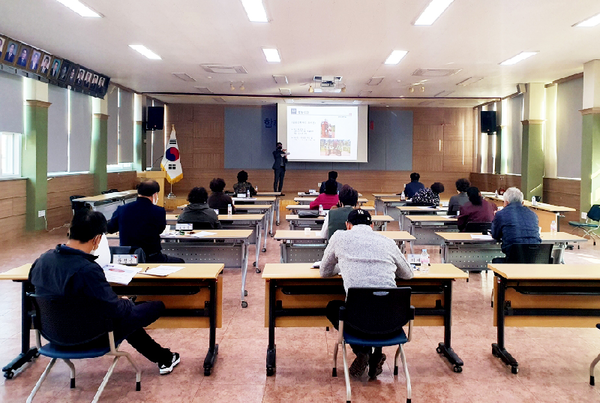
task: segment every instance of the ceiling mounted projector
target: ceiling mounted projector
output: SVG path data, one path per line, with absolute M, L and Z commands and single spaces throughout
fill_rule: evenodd
M 313 84 L 314 92 L 325 92 L 340 93 L 345 86 L 341 81 L 343 76 L 325 76 L 315 75 L 313 78 Z

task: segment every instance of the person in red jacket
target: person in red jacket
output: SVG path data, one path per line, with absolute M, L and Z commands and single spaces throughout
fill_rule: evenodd
M 325 184 L 325 193 L 320 194 L 315 200 L 310 203 L 310 209 L 318 209 L 321 204 L 323 207 L 323 209 L 328 210 L 332 207 L 337 205 L 339 201 L 337 190 L 337 184 L 335 180 L 329 179 Z

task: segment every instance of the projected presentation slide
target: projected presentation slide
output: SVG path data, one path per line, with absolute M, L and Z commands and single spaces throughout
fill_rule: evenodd
M 359 127 L 358 122 L 358 107 L 352 106 L 295 106 L 287 108 L 287 148 L 290 153 L 289 160 L 357 160 L 358 138 Z

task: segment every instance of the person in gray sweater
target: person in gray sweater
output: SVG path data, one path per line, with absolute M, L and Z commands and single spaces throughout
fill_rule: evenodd
M 465 178 L 461 178 L 456 181 L 456 187 L 458 194 L 451 197 L 449 201 L 448 208 L 448 215 L 457 215 L 463 205 L 469 202 L 469 198 L 466 192 L 470 186 L 470 182 Z
M 188 196 L 189 205 L 185 207 L 183 211 L 179 216 L 177 220 L 178 223 L 193 223 L 194 229 L 218 229 L 222 228 L 221 224 L 218 219 L 217 213 L 207 205 L 208 193 L 204 187 L 195 187 L 190 192 Z
M 346 224 L 347 231 L 336 231 L 330 239 L 320 265 L 320 277 L 329 277 L 341 274 L 345 290 L 355 287 L 396 287 L 396 278 L 409 279 L 413 277 L 413 273 L 407 261 L 400 251 L 395 242 L 372 230 L 372 221 L 369 212 L 359 209 L 350 211 Z M 357 377 L 362 376 L 368 365 L 370 379 L 374 379 L 381 373 L 385 357 L 380 348 L 376 348 L 360 346 L 350 346 L 357 356 L 350 368 L 351 375 Z M 339 308 L 344 305 L 344 301 L 335 300 L 328 303 L 326 310 L 326 315 L 334 327 L 338 330 L 339 322 Z

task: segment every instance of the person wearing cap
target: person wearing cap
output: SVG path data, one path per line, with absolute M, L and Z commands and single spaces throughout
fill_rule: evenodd
M 350 211 L 346 224 L 346 231 L 337 231 L 332 235 L 326 248 L 320 266 L 320 277 L 330 277 L 341 274 L 346 292 L 349 288 L 384 287 L 396 287 L 396 278 L 409 279 L 413 277 L 411 268 L 394 241 L 374 231 L 371 216 L 368 212 L 360 209 Z M 381 349 L 361 346 L 351 346 L 356 358 L 350 367 L 351 376 L 359 377 L 363 374 L 368 366 L 370 379 L 375 379 L 382 371 L 383 364 L 386 358 Z M 326 316 L 337 330 L 339 322 L 339 308 L 344 305 L 344 301 L 335 300 L 328 303 L 326 310 Z

